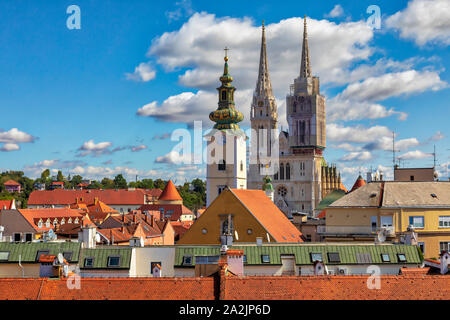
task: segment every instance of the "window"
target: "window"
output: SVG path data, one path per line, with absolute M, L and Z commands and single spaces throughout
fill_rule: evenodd
M 444 228 L 450 228 L 450 216 L 439 216 L 439 227 Z
M 227 94 L 226 90 L 223 90 L 221 91 L 222 101 L 225 101 L 227 96 Z
M 245 254 L 243 257 L 243 263 L 247 263 L 247 257 Z
M 261 255 L 261 259 L 262 263 L 270 263 L 270 256 L 268 255 Z
M 285 197 L 287 194 L 287 189 L 284 187 L 282 186 L 278 188 L 278 195 L 282 196 L 280 197 Z
M 0 252 L 0 261 L 8 261 L 10 252 L 8 251 L 2 251 L 4 252 Z
M 84 267 L 93 267 L 94 258 L 92 257 L 88 257 L 84 259 Z
M 282 162 L 280 165 L 280 180 L 284 180 L 285 178 L 284 172 L 285 173 L 284 169 L 284 165 Z
M 221 224 L 220 228 L 221 232 L 221 235 L 233 234 L 234 230 L 233 216 L 229 215 L 225 215 L 221 216 Z
M 33 234 L 31 233 L 26 233 L 25 236 L 25 241 L 28 242 L 32 242 L 33 238 Z
M 319 261 L 321 262 L 323 261 L 322 254 L 323 253 L 312 253 L 310 254 L 311 258 L 311 262 Z
M 218 170 L 221 171 L 225 171 L 226 169 L 226 164 L 225 160 L 220 160 L 218 166 Z
M 306 240 L 307 242 L 311 242 L 312 241 L 312 237 L 309 233 L 307 236 L 306 234 Z
M 423 254 L 425 253 L 425 243 L 423 242 L 418 242 L 418 245 L 420 249 Z
M 109 256 L 108 259 L 108 267 L 119 267 L 120 265 L 120 256 Z
M 286 165 L 286 180 L 290 180 L 290 175 L 291 171 L 290 169 L 290 165 L 288 162 Z
M 385 262 L 390 262 L 390 258 L 389 254 L 383 253 L 385 254 L 381 254 L 382 261 Z
M 225 186 L 218 186 L 218 195 L 220 195 L 222 191 L 227 187 Z
M 243 163 L 241 160 L 240 165 L 240 171 L 243 171 Z
M 195 263 L 198 264 L 214 264 L 214 265 L 218 264 L 219 258 L 219 256 L 196 256 L 195 259 Z
M 188 256 L 183 256 L 182 266 L 183 265 L 192 265 L 192 256 L 190 255 L 186 255 Z
M 414 176 L 412 176 L 414 175 L 410 176 L 410 181 L 414 181 Z
M 407 261 L 406 256 L 405 254 L 397 254 L 398 260 L 400 262 L 405 262 Z
M 20 242 L 22 237 L 21 238 L 21 233 L 14 233 L 14 242 Z
M 339 253 L 328 253 L 327 256 L 328 254 L 328 259 L 330 263 L 338 263 L 340 262 L 340 258 Z
M 443 251 L 448 251 L 446 252 L 450 251 L 450 242 L 440 242 L 440 249 L 441 253 Z
M 162 269 L 162 263 L 160 262 L 151 262 L 151 274 L 153 274 L 154 267 L 155 268 L 158 264 Z
M 38 250 L 36 257 L 36 262 L 38 262 L 40 258 L 41 255 L 48 255 L 50 251 L 48 250 Z
M 358 263 L 363 264 L 370 264 L 372 263 L 371 254 L 369 253 L 356 253 L 356 259 Z
M 71 251 L 69 252 L 63 252 L 63 256 L 66 261 L 71 262 L 72 256 L 73 256 L 73 252 Z
M 409 224 L 413 226 L 415 228 L 424 228 L 424 216 L 410 216 L 409 219 Z

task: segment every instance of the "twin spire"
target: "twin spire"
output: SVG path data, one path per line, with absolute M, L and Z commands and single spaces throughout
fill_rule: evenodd
M 262 31 L 262 36 L 260 56 L 259 70 L 257 83 L 256 87 L 255 94 L 261 96 L 271 96 L 273 95 L 269 72 L 267 53 L 266 44 L 265 29 L 265 25 L 263 20 Z M 310 59 L 308 39 L 306 15 L 304 17 L 304 26 L 303 39 L 302 52 L 300 72 L 300 78 L 307 78 L 312 77 Z

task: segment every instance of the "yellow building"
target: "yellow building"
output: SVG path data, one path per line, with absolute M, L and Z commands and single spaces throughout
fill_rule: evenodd
M 418 236 L 417 240 L 426 258 L 438 258 L 441 251 L 450 249 L 450 182 L 412 182 L 377 181 L 368 184 L 348 194 L 330 205 L 326 210 L 326 224 L 321 232 L 326 241 L 340 241 L 344 240 L 355 241 L 373 241 L 377 236 L 377 232 L 383 227 L 387 241 L 402 242 L 408 234 L 407 230 L 409 226 L 413 227 Z
M 248 243 L 255 243 L 257 238 L 261 238 L 262 242 L 277 242 L 294 243 L 303 242 L 300 231 L 295 227 L 269 198 L 264 191 L 258 190 L 232 189 L 226 188 L 213 202 L 176 244 L 220 244 L 224 241 L 223 237 L 231 236 L 233 242 Z

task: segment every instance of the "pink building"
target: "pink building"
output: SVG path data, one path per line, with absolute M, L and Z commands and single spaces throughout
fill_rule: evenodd
M 13 180 L 10 180 L 4 183 L 4 184 L 6 191 L 11 193 L 16 192 L 21 192 L 21 185 L 17 182 Z

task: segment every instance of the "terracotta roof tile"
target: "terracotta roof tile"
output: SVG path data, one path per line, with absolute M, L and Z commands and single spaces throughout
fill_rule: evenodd
M 159 198 L 159 200 L 169 201 L 178 200 L 182 200 L 182 199 L 178 191 L 175 186 L 171 180 L 169 180 L 165 188 Z
M 0 200 L 0 210 L 11 210 L 12 206 L 14 202 L 14 200 Z
M 17 182 L 13 180 L 9 180 L 3 183 L 5 184 L 3 185 L 8 186 L 20 186 L 20 183 Z
M 366 183 L 366 181 L 361 177 L 363 176 L 359 175 L 352 188 L 350 191 L 351 192 L 365 185 Z
M 285 242 L 289 243 L 298 242 L 303 242 L 301 233 L 288 219 L 285 215 L 267 196 L 263 191 L 259 190 L 235 189 L 230 189 L 259 222 L 277 242 Z

